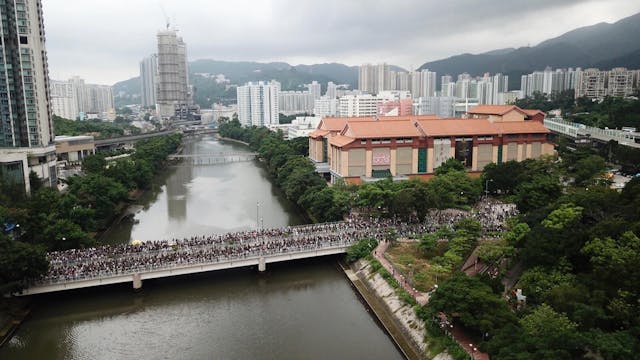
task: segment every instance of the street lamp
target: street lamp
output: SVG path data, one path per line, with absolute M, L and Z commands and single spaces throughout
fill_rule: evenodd
M 256 231 L 259 231 L 259 219 L 260 201 L 256 202 Z
M 488 197 L 488 192 L 489 194 L 488 187 L 489 182 L 493 182 L 495 180 L 491 179 L 489 179 L 485 181 L 485 197 Z

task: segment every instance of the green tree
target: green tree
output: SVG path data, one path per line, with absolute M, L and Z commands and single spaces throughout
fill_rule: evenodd
M 532 313 L 523 317 L 520 321 L 526 335 L 532 339 L 538 351 L 552 351 L 556 354 L 566 354 L 565 358 L 574 358 L 575 355 L 581 355 L 583 351 L 580 337 L 577 331 L 577 324 L 568 319 L 566 315 L 557 313 L 555 310 L 546 304 L 542 304 L 535 309 Z
M 446 174 L 450 172 L 464 172 L 465 170 L 464 165 L 458 160 L 454 158 L 449 158 L 448 160 L 443 163 L 438 167 L 435 170 L 435 174 L 438 175 L 442 175 Z
M 516 324 L 516 316 L 509 309 L 505 301 L 498 295 L 493 293 L 491 288 L 480 280 L 458 273 L 443 282 L 429 300 L 429 307 L 434 313 L 443 312 L 450 318 L 454 318 L 454 314 L 464 326 L 480 334 L 493 333 L 509 324 Z
M 575 206 L 572 204 L 561 204 L 560 207 L 550 213 L 547 218 L 542 221 L 542 225 L 547 228 L 552 229 L 560 230 L 565 229 L 570 225 L 574 224 L 579 221 L 582 216 L 582 212 L 584 208 L 579 206 Z
M 606 169 L 606 164 L 603 158 L 597 155 L 592 155 L 585 158 L 578 160 L 575 164 L 575 170 L 573 170 L 574 180 L 577 185 L 588 185 L 594 183 L 594 177 L 602 175 Z
M 27 287 L 35 280 L 45 274 L 48 270 L 49 264 L 44 250 L 41 246 L 36 246 L 18 241 L 10 240 L 4 236 L 0 236 L 0 293 L 4 294 L 18 292 Z
M 36 192 L 41 188 L 43 187 L 43 183 L 42 181 L 37 174 L 37 173 L 32 170 L 29 174 L 29 180 L 31 192 Z
M 86 156 L 83 160 L 82 165 L 82 169 L 85 173 L 90 174 L 101 174 L 107 166 L 104 156 L 100 154 L 93 154 Z

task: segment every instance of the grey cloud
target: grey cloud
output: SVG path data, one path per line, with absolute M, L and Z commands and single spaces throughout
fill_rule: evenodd
M 472 0 L 422 1 L 397 0 L 393 1 L 339 0 L 312 1 L 280 0 L 237 0 L 230 2 L 198 0 L 166 1 L 162 4 L 187 43 L 190 59 L 205 58 L 263 61 L 297 59 L 359 63 L 384 61 L 397 63 L 402 66 L 419 66 L 425 61 L 467 52 L 479 52 L 505 46 L 520 46 L 544 40 L 546 36 L 558 35 L 578 25 L 587 25 L 572 10 L 578 7 L 586 12 L 604 4 L 611 10 L 600 19 L 617 19 L 640 11 L 640 5 L 631 0 L 596 0 L 482 1 Z M 113 0 L 109 2 L 86 0 L 43 0 L 51 72 L 63 76 L 75 74 L 97 81 L 110 83 L 137 75 L 138 61 L 155 50 L 155 32 L 163 27 L 164 19 L 158 0 Z M 560 13 L 572 21 L 541 25 L 545 19 Z

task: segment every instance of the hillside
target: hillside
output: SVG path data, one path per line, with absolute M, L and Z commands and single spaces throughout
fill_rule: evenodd
M 499 49 L 480 54 L 463 54 L 440 60 L 425 63 L 420 68 L 435 71 L 440 75 L 448 74 L 455 75 L 465 72 L 478 76 L 486 72 L 495 73 L 501 72 L 510 76 L 510 88 L 520 88 L 520 75 L 537 70 L 542 70 L 547 66 L 556 67 L 597 67 L 606 69 L 618 66 L 624 66 L 630 68 L 640 68 L 640 13 L 611 24 L 601 23 L 576 29 L 557 37 L 544 41 L 533 47 L 523 47 L 516 49 Z
M 304 90 L 304 85 L 314 80 L 322 84 L 322 91 L 326 91 L 326 84 L 331 81 L 337 84 L 348 84 L 353 88 L 357 88 L 358 76 L 358 67 L 335 63 L 293 66 L 283 62 L 262 63 L 258 62 L 222 61 L 203 59 L 189 62 L 190 81 L 195 88 L 195 101 L 203 107 L 209 107 L 212 101 L 224 101 L 229 98 L 235 100 L 235 91 L 231 89 L 226 89 L 224 84 L 217 84 L 215 80 L 201 74 L 224 74 L 226 78 L 230 80 L 230 85 L 241 85 L 249 81 L 268 81 L 274 79 L 280 82 L 283 90 Z M 117 107 L 138 102 L 140 91 L 140 81 L 138 77 L 114 84 L 114 94 Z M 397 66 L 390 66 L 394 71 L 405 71 Z

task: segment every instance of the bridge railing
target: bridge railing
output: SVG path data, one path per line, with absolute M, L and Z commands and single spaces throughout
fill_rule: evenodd
M 574 138 L 581 134 L 610 139 L 608 138 L 621 142 L 634 142 L 637 134 L 627 132 L 615 129 L 603 129 L 572 122 L 560 118 L 556 117 L 543 120 L 545 125 L 550 130 L 574 137 Z
M 290 254 L 294 254 L 344 248 L 345 246 L 349 246 L 358 241 L 358 239 L 341 239 L 343 240 L 324 243 L 310 244 L 273 249 L 259 249 L 238 253 L 226 254 L 222 255 L 190 258 L 180 258 L 176 261 L 164 264 L 158 263 L 153 263 L 141 265 L 131 266 L 125 269 L 105 270 L 99 270 L 89 274 L 77 275 L 61 275 L 54 278 L 49 278 L 35 283 L 34 286 L 43 286 L 61 284 L 67 284 L 80 281 L 103 279 L 114 277 L 125 276 L 143 272 L 168 270 L 203 265 L 210 265 L 224 263 L 232 263 L 239 260 L 246 260 L 257 259 L 261 257 L 271 257 Z M 188 252 L 181 252 L 176 255 L 188 255 Z

